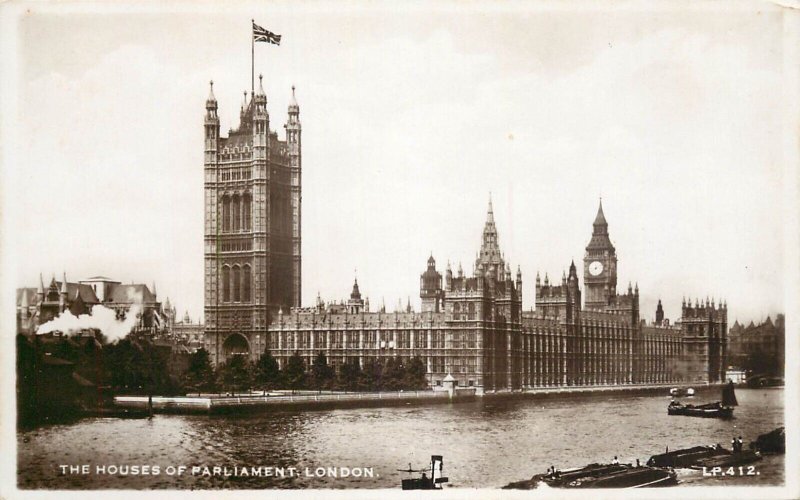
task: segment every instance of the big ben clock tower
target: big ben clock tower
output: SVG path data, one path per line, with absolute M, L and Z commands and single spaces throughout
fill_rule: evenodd
M 593 228 L 592 237 L 586 249 L 584 260 L 585 310 L 603 310 L 609 303 L 610 298 L 616 295 L 617 275 L 617 260 L 615 249 L 608 236 L 608 225 L 603 212 L 601 200 Z

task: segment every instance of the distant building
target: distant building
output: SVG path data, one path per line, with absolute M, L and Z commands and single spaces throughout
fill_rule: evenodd
M 90 313 L 97 304 L 114 310 L 118 318 L 123 319 L 133 304 L 139 304 L 142 308 L 134 331 L 143 334 L 154 334 L 164 328 L 161 305 L 156 296 L 155 287 L 151 290 L 146 284 L 124 284 L 106 277 L 98 276 L 76 282 L 68 282 L 64 273 L 63 280 L 57 281 L 54 276 L 46 287 L 41 275 L 38 287 L 21 288 L 16 290 L 16 299 L 17 333 L 35 334 L 38 327 L 56 318 L 66 310 L 76 316 Z
M 188 347 L 189 351 L 193 352 L 200 348 L 204 347 L 205 339 L 204 340 L 205 328 L 204 324 L 199 321 L 193 322 L 187 310 L 180 321 L 176 321 L 176 309 L 167 298 L 164 304 L 164 313 L 167 321 L 166 336 L 175 342 Z
M 738 323 L 738 319 L 731 328 L 729 334 L 729 364 L 747 371 L 751 375 L 770 375 L 785 376 L 785 318 L 784 314 L 779 314 L 774 321 L 769 317 L 757 326 L 752 321 L 746 327 Z

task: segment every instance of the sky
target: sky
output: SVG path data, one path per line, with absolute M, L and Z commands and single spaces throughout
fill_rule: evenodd
M 781 12 L 765 3 L 737 10 L 710 3 L 691 9 L 678 2 L 662 9 L 569 9 L 563 4 L 409 4 L 400 10 L 387 3 L 261 3 L 216 10 L 213 5 L 125 9 L 122 3 L 88 11 L 64 5 L 33 4 L 16 21 L 16 124 L 11 145 L 14 163 L 4 168 L 7 252 L 12 255 L 14 286 L 36 286 L 40 271 L 46 280 L 65 271 L 70 282 L 101 274 L 124 282 L 155 283 L 157 294 L 197 320 L 203 311 L 203 112 L 212 79 L 224 133 L 236 125 L 244 91 L 250 89 L 250 19 L 283 37 L 280 45 L 255 45 L 255 72 L 263 74 L 271 125 L 282 136 L 292 84 L 296 86 L 303 132 L 302 279 L 304 305 L 348 297 L 355 276 L 374 310 L 384 301 L 390 311 L 409 298 L 419 311 L 419 276 L 432 253 L 442 274 L 448 261 L 471 274 L 491 192 L 500 245 L 507 261 L 523 270 L 523 307 L 533 308 L 536 272 L 558 278 L 574 258 L 580 277 L 600 196 L 618 258 L 618 290 L 624 292 L 629 281 L 640 285 L 642 318 L 653 319 L 659 298 L 671 320 L 679 318 L 682 296 L 727 300 L 730 323 L 762 319 L 784 310 L 787 183 L 797 176 L 783 155 L 785 78 Z

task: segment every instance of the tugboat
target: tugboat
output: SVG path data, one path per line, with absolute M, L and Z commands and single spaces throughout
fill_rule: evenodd
M 669 403 L 668 410 L 668 415 L 679 415 L 712 418 L 733 418 L 733 406 L 738 405 L 734 390 L 733 382 L 731 380 L 723 389 L 721 402 L 718 401 L 701 405 L 684 404 L 674 400 Z
M 627 464 L 601 464 L 595 463 L 579 468 L 574 468 L 561 471 L 554 468 L 545 474 L 537 474 L 528 480 L 510 483 L 502 489 L 534 489 L 543 484 L 551 487 L 564 488 L 631 488 L 673 486 L 678 483 L 675 471 L 655 467 Z
M 399 472 L 414 473 L 421 473 L 421 477 L 417 478 L 405 479 L 401 480 L 401 486 L 402 490 L 442 490 L 442 483 L 447 483 L 450 479 L 442 476 L 443 468 L 443 457 L 440 455 L 432 455 L 430 465 L 430 476 L 426 476 L 426 469 L 412 469 L 410 462 L 408 469 L 398 469 Z

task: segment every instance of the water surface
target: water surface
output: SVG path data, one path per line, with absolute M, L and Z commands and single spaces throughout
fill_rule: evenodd
M 18 481 L 21 488 L 95 489 L 109 488 L 395 488 L 409 475 L 396 469 L 424 467 L 432 454 L 444 455 L 444 472 L 453 487 L 497 488 L 545 471 L 550 464 L 562 469 L 594 462 L 610 462 L 615 455 L 623 462 L 646 461 L 650 455 L 677 448 L 719 443 L 729 448 L 732 435 L 742 435 L 745 442 L 784 424 L 783 389 L 736 389 L 739 403 L 732 421 L 666 415 L 669 396 L 597 395 L 561 399 L 505 398 L 484 398 L 468 403 L 397 407 L 275 412 L 237 417 L 157 415 L 151 420 L 85 419 L 71 424 L 46 426 L 18 432 Z M 681 471 L 681 485 L 782 485 L 784 480 L 783 456 L 769 456 L 755 464 L 758 477 L 704 477 L 698 472 Z M 293 477 L 231 477 L 191 475 L 191 467 L 294 467 L 299 473 Z M 162 472 L 157 475 L 61 474 L 60 465 L 111 465 L 158 465 Z M 305 467 L 371 468 L 374 478 L 305 477 Z M 165 474 L 166 467 L 183 465 L 189 469 L 180 476 Z

